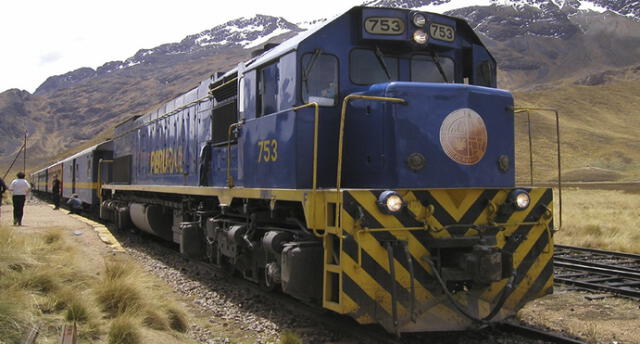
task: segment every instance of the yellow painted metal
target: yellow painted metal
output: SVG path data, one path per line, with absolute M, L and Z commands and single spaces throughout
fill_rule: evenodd
M 432 272 L 431 268 L 422 258 L 432 256 L 424 242 L 418 239 L 417 233 L 424 231 L 434 238 L 454 236 L 449 231 L 452 227 L 440 224 L 435 217 L 422 217 L 426 213 L 435 213 L 427 205 L 421 204 L 407 207 L 405 214 L 419 221 L 425 220 L 426 227 L 403 227 L 400 217 L 381 213 L 376 204 L 376 198 L 370 190 L 341 190 L 342 197 L 349 193 L 351 201 L 367 215 L 365 222 L 354 217 L 354 204 L 342 209 L 342 229 L 345 237 L 352 237 L 350 253 L 341 251 L 341 262 L 342 274 L 347 276 L 366 296 L 366 300 L 351 298 L 341 283 L 340 307 L 332 305 L 336 311 L 353 316 L 361 323 L 378 322 L 387 327 L 380 319 L 368 317 L 361 310 L 367 307 L 363 302 L 374 302 L 389 315 L 393 301 L 388 288 L 388 278 L 392 275 L 384 241 L 393 240 L 406 243 L 406 247 L 414 263 L 414 269 L 422 269 L 422 274 Z M 528 235 L 518 245 L 513 255 L 513 268 L 517 270 L 521 266 L 527 266 L 504 306 L 494 318 L 498 320 L 510 315 L 525 301 L 548 292 L 552 286 L 552 277 L 543 282 L 543 271 L 547 271 L 553 252 L 549 228 L 551 221 L 552 203 L 539 203 L 545 195 L 549 196 L 549 189 L 531 189 L 531 204 L 541 204 L 549 209 L 534 221 L 526 220 L 536 207 L 530 207 L 527 211 L 515 212 L 506 220 L 491 225 L 504 228 L 496 232 L 497 246 L 501 250 L 518 229 L 527 228 Z M 401 330 L 414 331 L 454 329 L 463 329 L 471 325 L 471 321 L 454 309 L 450 302 L 427 284 L 415 280 L 416 309 L 414 314 L 406 302 L 397 304 Z M 477 207 L 485 189 L 462 190 L 405 190 L 402 196 L 407 200 L 412 201 L 418 192 L 427 191 L 436 202 L 439 213 L 446 212 L 454 222 L 458 222 L 467 217 L 472 221 L 464 225 L 487 225 L 493 217 L 490 204 L 501 204 L 505 202 L 511 189 L 498 190 L 481 209 Z M 508 277 L 483 288 L 454 294 L 455 303 L 480 317 L 490 313 L 507 285 Z M 395 282 L 404 295 L 411 294 L 411 281 L 413 274 L 405 267 L 401 255 L 394 259 Z M 478 236 L 478 230 L 470 230 L 463 235 Z M 548 243 L 542 248 L 538 243 L 544 235 Z M 417 323 L 410 320 L 412 314 L 417 317 Z M 367 228 L 372 223 L 377 223 L 376 228 Z M 541 288 L 533 295 L 531 288 Z M 366 253 L 367 261 L 362 259 Z
M 336 235 L 339 240 L 339 252 L 343 252 L 343 242 L 342 223 L 343 219 L 341 215 L 342 211 L 342 202 L 343 194 L 341 190 L 342 163 L 343 157 L 344 128 L 348 104 L 353 100 L 357 99 L 405 104 L 407 100 L 398 98 L 358 95 L 359 94 L 351 94 L 344 98 L 342 104 L 339 130 L 337 164 L 337 170 L 335 195 L 335 227 L 331 228 L 328 225 L 325 229 L 324 236 L 330 233 Z M 326 307 L 331 307 L 330 302 L 327 298 L 329 285 L 327 278 L 331 272 L 328 271 L 327 265 L 328 255 L 334 254 L 327 249 L 330 240 L 325 236 L 325 242 L 324 253 L 325 257 L 324 266 L 324 277 L 325 281 L 323 295 L 323 305 Z M 342 272 L 338 272 L 338 285 L 339 295 L 336 309 L 333 310 L 343 314 L 347 312 L 343 298 L 342 292 L 344 284 Z M 345 265 L 341 258 L 339 265 L 342 271 Z

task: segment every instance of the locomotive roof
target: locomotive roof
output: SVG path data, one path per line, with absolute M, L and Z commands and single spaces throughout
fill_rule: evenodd
M 326 26 L 330 25 L 340 17 L 351 14 L 352 12 L 359 11 L 368 7 L 364 6 L 356 6 L 346 12 L 329 19 L 325 22 L 312 27 L 306 31 L 302 32 L 260 55 L 255 58 L 245 62 L 245 66 L 251 69 L 255 68 L 272 61 L 279 56 L 286 54 L 297 49 L 300 43 Z M 431 12 L 421 11 L 417 11 L 415 12 L 427 13 L 438 16 L 450 18 L 456 21 L 459 28 L 469 32 L 472 42 L 484 46 L 482 42 L 475 32 L 464 19 Z M 411 9 L 376 7 L 382 9 L 411 11 Z M 231 74 L 237 72 L 237 68 L 235 68 L 224 74 L 226 76 Z

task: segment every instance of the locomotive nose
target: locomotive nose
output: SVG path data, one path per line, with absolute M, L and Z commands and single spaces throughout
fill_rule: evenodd
M 514 169 L 511 165 L 514 160 L 513 99 L 509 92 L 477 86 L 449 84 L 395 82 L 373 87 L 367 95 L 400 98 L 406 100 L 406 104 L 397 104 L 368 101 L 358 101 L 349 105 L 345 135 L 345 184 L 351 187 L 391 187 L 396 188 L 413 187 L 436 188 L 467 187 L 512 187 L 515 182 Z

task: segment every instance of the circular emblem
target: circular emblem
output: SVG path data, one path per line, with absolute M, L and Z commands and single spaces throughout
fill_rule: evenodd
M 480 161 L 486 152 L 487 144 L 487 131 L 483 120 L 479 114 L 473 110 L 468 108 L 462 108 L 454 111 L 447 115 L 442 124 L 440 130 L 440 142 L 443 149 L 448 157 L 460 164 L 467 165 L 473 165 Z

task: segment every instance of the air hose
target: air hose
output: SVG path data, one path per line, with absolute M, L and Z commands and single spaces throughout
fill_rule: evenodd
M 486 325 L 502 308 L 514 286 L 514 282 L 517 274 L 515 268 L 506 286 L 502 291 L 502 295 L 490 313 L 486 316 L 482 318 L 478 318 L 474 316 L 467 311 L 460 305 L 456 301 L 448 290 L 440 274 L 436 268 L 434 262 L 427 258 L 423 258 L 430 266 L 435 276 L 447 298 L 457 311 L 466 317 L 473 321 Z

